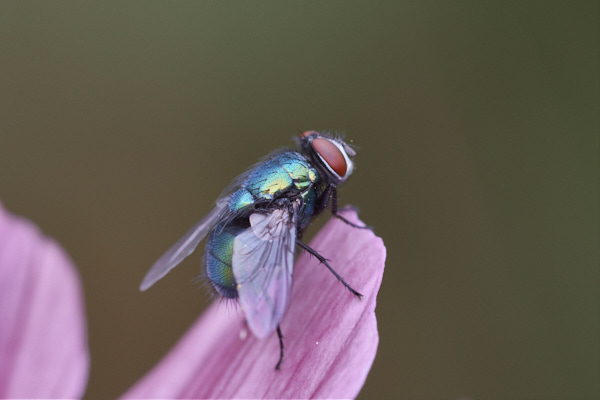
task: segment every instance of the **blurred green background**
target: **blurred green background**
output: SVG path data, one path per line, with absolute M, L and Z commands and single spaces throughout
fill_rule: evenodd
M 359 205 L 362 218 L 387 242 L 388 258 L 377 310 L 381 347 L 360 398 L 457 399 L 596 399 L 600 397 L 599 191 L 600 15 L 598 2 L 337 2 L 0 2 L 0 199 L 8 210 L 34 220 L 67 249 L 80 270 L 85 290 L 92 364 L 87 399 L 113 398 L 128 388 L 165 354 L 208 303 L 208 296 L 189 282 L 200 270 L 201 252 L 147 293 L 138 292 L 138 284 L 149 266 L 205 212 L 230 180 L 272 149 L 285 145 L 302 129 L 341 130 L 360 147 L 355 174 L 341 190 L 339 202 Z

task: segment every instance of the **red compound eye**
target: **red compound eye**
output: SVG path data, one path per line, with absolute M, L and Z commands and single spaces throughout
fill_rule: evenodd
M 300 136 L 304 138 L 305 137 L 309 136 L 313 134 L 319 134 L 315 131 L 312 131 L 311 130 L 303 132 Z
M 344 156 L 338 147 L 329 140 L 324 138 L 317 138 L 312 141 L 312 145 L 315 150 L 336 174 L 341 178 L 345 177 L 348 167 Z

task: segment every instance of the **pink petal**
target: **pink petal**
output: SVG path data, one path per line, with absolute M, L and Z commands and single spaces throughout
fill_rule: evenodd
M 383 242 L 370 231 L 353 228 L 334 218 L 320 232 L 310 245 L 330 260 L 332 266 L 352 286 L 365 296 L 361 301 L 356 298 L 338 282 L 334 276 L 313 257 L 303 253 L 296 264 L 291 305 L 281 324 L 285 342 L 285 356 L 280 372 L 274 368 L 279 356 L 279 346 L 276 333 L 262 340 L 254 338 L 245 326 L 241 311 L 232 303 L 215 303 L 207 310 L 159 364 L 122 397 L 129 398 L 349 398 L 357 396 L 373 363 L 379 341 L 375 313 L 376 296 L 381 283 L 386 252 Z M 344 216 L 354 223 L 361 224 L 354 211 L 345 211 Z
M 8 214 L 0 203 L 0 398 L 73 398 L 82 396 L 86 384 L 89 366 L 84 311 L 79 277 L 69 258 L 57 243 L 43 235 L 35 225 L 27 220 Z

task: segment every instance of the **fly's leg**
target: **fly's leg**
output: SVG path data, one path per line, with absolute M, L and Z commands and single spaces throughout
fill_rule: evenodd
M 360 299 L 364 296 L 354 289 L 347 283 L 344 280 L 328 263 L 328 260 L 322 256 L 313 249 L 304 243 L 296 239 L 296 242 L 301 248 L 317 258 L 320 262 L 326 266 L 329 270 L 349 291 Z
M 330 187 L 331 189 L 331 193 L 329 194 L 331 197 L 331 205 L 332 215 L 339 219 L 345 223 L 353 227 L 360 229 L 366 229 L 373 230 L 372 227 L 368 226 L 363 226 L 357 225 L 349 221 L 337 213 L 338 209 L 337 200 L 337 189 L 333 186 L 329 186 L 328 191 Z
M 331 197 L 332 193 L 334 189 L 334 185 L 328 185 L 321 196 L 320 195 L 320 200 L 315 204 L 314 213 L 316 215 L 320 214 L 327 206 Z
M 280 350 L 280 354 L 279 359 L 275 367 L 276 371 L 280 370 L 280 368 L 284 355 L 284 353 L 283 336 L 279 324 L 277 327 L 277 333 L 279 341 Z

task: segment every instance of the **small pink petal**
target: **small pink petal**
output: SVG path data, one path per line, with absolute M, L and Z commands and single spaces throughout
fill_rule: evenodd
M 127 398 L 353 398 L 358 394 L 373 363 L 379 341 L 375 313 L 376 297 L 381 283 L 386 253 L 382 240 L 369 231 L 353 228 L 333 218 L 318 234 L 310 245 L 331 261 L 331 265 L 352 286 L 365 296 L 360 301 L 343 287 L 330 272 L 313 257 L 303 253 L 296 263 L 291 304 L 281 323 L 285 346 L 285 357 L 279 372 L 274 368 L 279 356 L 279 346 L 276 333 L 262 340 L 254 338 L 245 326 L 242 314 L 233 304 L 215 303 L 206 311 L 162 361 L 122 397 Z M 361 224 L 354 211 L 345 211 L 344 216 L 354 223 Z
M 73 398 L 82 396 L 87 381 L 89 366 L 84 310 L 79 277 L 69 258 L 57 243 L 43 235 L 35 225 L 27 220 L 8 214 L 0 203 L 0 398 Z

